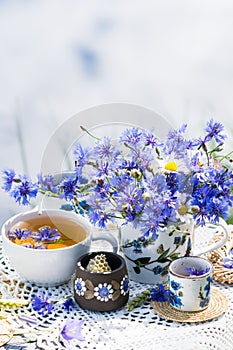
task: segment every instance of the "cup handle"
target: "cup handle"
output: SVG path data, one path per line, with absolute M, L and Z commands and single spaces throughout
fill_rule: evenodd
M 114 236 L 114 235 L 107 231 L 102 232 L 94 231 L 92 235 L 92 241 L 95 241 L 102 240 L 106 241 L 112 245 L 113 251 L 115 253 L 119 252 L 118 251 L 119 246 L 118 241 Z
M 195 255 L 198 256 L 206 253 L 217 249 L 221 247 L 227 240 L 229 236 L 229 229 L 226 223 L 223 219 L 219 218 L 219 222 L 215 224 L 211 223 L 209 223 L 210 230 L 211 229 L 221 227 L 223 235 L 220 240 L 204 247 L 197 249 L 196 251 L 195 247 L 191 255 Z M 207 225 L 208 227 L 208 224 Z

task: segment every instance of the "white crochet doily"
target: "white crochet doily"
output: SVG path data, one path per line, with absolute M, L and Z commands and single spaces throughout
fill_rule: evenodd
M 166 320 L 157 315 L 148 301 L 144 305 L 129 312 L 125 308 L 112 312 L 99 313 L 84 310 L 77 306 L 68 314 L 63 310 L 63 306 L 57 304 L 51 313 L 47 317 L 43 317 L 36 312 L 32 310 L 30 305 L 23 308 L 23 312 L 35 316 L 40 320 L 39 325 L 35 326 L 27 323 L 18 318 L 18 314 L 19 310 L 11 310 L 7 311 L 8 316 L 14 327 L 19 330 L 50 329 L 58 329 L 67 317 L 82 319 L 85 321 L 83 327 L 82 334 L 85 338 L 85 341 L 78 343 L 73 341 L 70 348 L 76 349 L 79 345 L 81 349 L 98 350 L 102 350 L 106 349 L 111 350 L 170 350 L 194 350 L 201 349 L 229 350 L 233 349 L 233 294 L 230 285 L 222 285 L 215 283 L 215 287 L 219 288 L 229 298 L 229 306 L 226 312 L 220 317 L 211 321 L 192 324 L 178 323 Z M 2 255 L 2 244 L 0 239 L 0 262 L 1 266 L 0 279 L 0 291 L 3 298 L 19 298 L 31 300 L 33 296 L 40 290 L 49 290 L 47 288 L 38 287 L 27 282 L 23 282 L 11 267 L 6 257 Z M 52 332 L 46 332 L 36 336 L 37 342 L 30 344 L 22 343 L 22 337 L 13 337 L 9 344 L 4 347 L 7 349 L 64 349 L 58 339 L 58 331 Z M 72 290 L 71 283 L 57 287 L 49 288 L 50 293 L 52 294 L 52 299 L 59 299 L 72 294 Z M 139 293 L 151 285 L 130 282 L 130 300 Z

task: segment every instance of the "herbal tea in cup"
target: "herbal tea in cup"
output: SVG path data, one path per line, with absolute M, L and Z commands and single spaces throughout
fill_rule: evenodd
M 18 214 L 10 218 L 3 224 L 2 229 L 3 251 L 8 258 L 11 265 L 20 276 L 24 280 L 43 286 L 53 286 L 62 284 L 68 282 L 75 271 L 76 263 L 80 256 L 90 251 L 92 242 L 98 240 L 104 240 L 111 244 L 113 251 L 117 253 L 118 247 L 118 241 L 114 236 L 107 232 L 100 232 L 94 231 L 93 227 L 88 220 L 72 211 L 68 211 L 56 209 L 57 210 L 42 210 L 40 213 L 34 210 Z M 23 233 L 29 241 L 24 246 L 24 242 L 17 237 L 16 230 L 24 230 Z M 55 237 L 54 236 L 58 238 L 56 242 L 51 243 L 50 239 Z M 58 246 L 50 246 L 55 245 L 60 241 Z M 42 243 L 47 246 L 42 248 Z M 34 237 L 32 242 L 31 234 Z M 59 246 L 62 244 L 66 246 Z
M 78 243 L 82 241 L 86 238 L 86 231 L 83 226 L 78 224 L 76 221 L 69 219 L 64 220 L 64 218 L 57 216 L 49 217 L 43 216 L 39 216 L 26 221 L 21 221 L 16 224 L 8 231 L 7 236 L 13 243 L 20 245 L 27 248 L 40 249 L 53 249 L 64 248 Z

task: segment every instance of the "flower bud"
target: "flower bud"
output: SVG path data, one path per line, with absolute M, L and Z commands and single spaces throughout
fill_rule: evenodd
M 151 197 L 151 196 L 149 192 L 144 192 L 142 195 L 143 200 L 145 201 L 149 201 Z
M 193 214 L 197 214 L 200 210 L 200 208 L 196 205 L 194 206 L 192 206 L 191 209 L 191 213 Z
M 142 174 L 140 170 L 138 169 L 132 169 L 130 175 L 134 178 L 140 180 L 142 176 Z
M 121 206 L 123 211 L 126 211 L 128 208 L 128 204 L 126 202 L 125 204 L 121 204 L 123 205 Z

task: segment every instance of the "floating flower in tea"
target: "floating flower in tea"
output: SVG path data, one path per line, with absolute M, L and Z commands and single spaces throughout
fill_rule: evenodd
M 77 226 L 75 226 L 75 240 L 67 236 L 73 234 L 74 227 L 72 222 L 64 222 L 60 219 L 56 217 L 50 218 L 39 217 L 39 218 L 32 219 L 27 221 L 21 221 L 14 225 L 8 232 L 7 237 L 14 243 L 22 246 L 27 248 L 40 249 L 51 249 L 64 248 L 75 244 L 84 238 L 85 238 L 85 234 L 82 228 L 78 226 L 78 235 L 77 232 Z
M 190 276 L 199 276 L 204 275 L 210 271 L 210 268 L 207 268 L 203 270 L 204 269 L 190 268 L 186 268 L 184 269 L 186 273 Z

